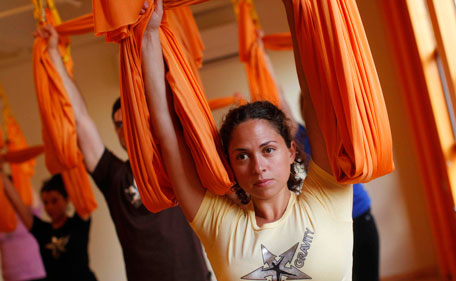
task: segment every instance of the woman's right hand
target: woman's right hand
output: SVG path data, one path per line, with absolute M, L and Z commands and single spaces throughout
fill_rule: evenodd
M 48 50 L 57 50 L 58 46 L 59 37 L 57 32 L 53 26 L 49 24 L 48 24 L 41 27 L 37 28 L 35 32 L 33 33 L 34 37 L 40 37 L 46 40 L 47 40 L 48 46 Z
M 154 10 L 150 18 L 147 26 L 146 31 L 157 31 L 161 24 L 162 19 L 163 15 L 163 0 L 154 0 Z M 140 16 L 146 13 L 147 9 L 149 9 L 150 8 L 148 2 L 148 0 L 145 0 L 142 8 L 140 12 Z

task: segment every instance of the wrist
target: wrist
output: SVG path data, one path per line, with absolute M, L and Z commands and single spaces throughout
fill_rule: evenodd
M 142 48 L 148 47 L 155 46 L 155 44 L 160 44 L 159 32 L 158 29 L 149 29 L 144 32 L 142 42 Z

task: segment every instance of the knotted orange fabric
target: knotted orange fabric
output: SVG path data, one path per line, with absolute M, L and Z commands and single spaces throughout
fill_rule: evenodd
M 37 36 L 34 42 L 33 52 L 34 58 L 34 73 L 35 83 L 42 124 L 42 132 L 45 149 L 46 163 L 47 167 L 52 174 L 61 173 L 70 198 L 74 205 L 77 212 L 80 216 L 88 216 L 97 206 L 83 162 L 82 155 L 78 147 L 73 109 L 70 101 L 58 72 L 54 68 L 47 52 L 47 41 Z M 68 73 L 72 76 L 72 59 L 66 52 L 70 40 L 66 35 L 87 33 L 93 30 L 93 15 L 87 15 L 56 26 L 57 32 L 61 35 L 59 39 L 59 48 L 65 63 Z M 48 19 L 52 17 L 48 13 Z
M 274 50 L 293 50 L 293 47 L 291 35 L 288 31 L 287 33 L 282 33 L 266 35 L 262 37 L 263 44 L 265 49 Z
M 348 183 L 366 182 L 390 172 L 394 169 L 392 154 L 392 141 L 388 117 L 380 85 L 358 10 L 354 0 L 292 0 L 296 34 L 301 60 L 311 97 L 324 138 L 333 172 L 339 182 Z
M 176 204 L 175 195 L 167 177 L 161 157 L 158 149 L 159 145 L 154 139 L 150 124 L 147 104 L 145 99 L 141 65 L 141 43 L 142 35 L 154 7 L 149 9 L 145 15 L 138 16 L 144 1 L 140 0 L 124 0 L 125 5 L 116 1 L 116 6 L 109 6 L 107 0 L 97 0 L 93 3 L 96 34 L 105 34 L 107 41 L 118 40 L 120 44 L 121 72 L 121 88 L 122 110 L 127 148 L 133 172 L 145 206 L 151 211 L 156 212 Z M 199 0 L 164 0 L 165 12 L 160 32 L 160 36 L 164 57 L 169 70 L 166 77 L 173 93 L 175 109 L 183 127 L 185 139 L 195 161 L 198 173 L 204 187 L 217 194 L 225 194 L 232 185 L 230 178 L 230 171 L 223 154 L 215 123 L 194 69 L 189 62 L 185 49 L 181 44 L 182 38 L 177 38 L 174 34 L 174 25 L 178 22 L 171 22 L 175 10 L 170 8 L 203 2 Z M 129 11 L 120 13 L 128 7 Z
M 260 31 L 253 19 L 252 14 L 253 4 L 252 6 L 251 0 L 240 0 L 238 4 L 238 22 L 239 44 L 239 52 L 240 60 L 246 64 L 246 68 L 249 84 L 250 93 L 252 101 L 267 100 L 276 105 L 279 105 L 279 95 L 276 84 L 268 68 L 268 61 L 259 35 Z

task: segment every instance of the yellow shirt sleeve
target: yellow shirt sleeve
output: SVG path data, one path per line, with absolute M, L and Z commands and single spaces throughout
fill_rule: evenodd
M 300 199 L 307 201 L 309 205 L 313 205 L 316 208 L 323 208 L 333 216 L 333 218 L 339 221 L 352 221 L 353 192 L 351 184 L 344 184 L 338 183 L 334 177 L 318 166 L 315 162 L 311 161 L 309 165 L 308 173 L 303 185 Z M 346 198 L 350 198 L 350 200 L 346 200 Z

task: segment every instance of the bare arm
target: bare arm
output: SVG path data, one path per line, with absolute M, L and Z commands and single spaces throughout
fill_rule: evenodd
M 49 25 L 37 30 L 36 35 L 40 36 L 48 40 L 48 53 L 53 64 L 62 79 L 65 89 L 68 94 L 73 108 L 76 124 L 78 143 L 84 157 L 86 167 L 89 172 L 93 172 L 100 159 L 105 148 L 95 124 L 89 115 L 84 101 L 75 83 L 68 74 L 58 50 L 58 34 L 52 26 Z
M 33 223 L 33 216 L 31 210 L 25 204 L 16 189 L 11 182 L 6 174 L 2 171 L 0 174 L 3 184 L 6 195 L 18 215 L 28 230 L 32 229 Z
M 179 121 L 174 111 L 172 97 L 166 84 L 165 77 L 165 70 L 159 34 L 159 28 L 163 14 L 162 0 L 155 0 L 155 9 L 143 36 L 142 47 L 142 64 L 146 96 L 149 109 L 152 127 L 160 145 L 161 152 L 168 175 L 172 183 L 178 201 L 187 219 L 191 222 L 196 214 L 204 197 L 205 191 L 200 182 L 194 163 L 187 145 L 184 140 L 182 129 Z M 144 5 L 142 13 L 147 8 L 147 4 Z
M 301 61 L 301 55 L 299 51 L 298 44 L 296 36 L 295 23 L 292 0 L 283 0 L 286 9 L 288 20 L 293 42 L 293 47 L 297 72 L 302 94 L 302 105 L 304 113 L 303 117 L 305 121 L 310 143 L 312 159 L 315 163 L 327 172 L 332 174 L 332 172 L 324 139 L 320 128 L 318 122 L 315 110 L 311 100 Z

